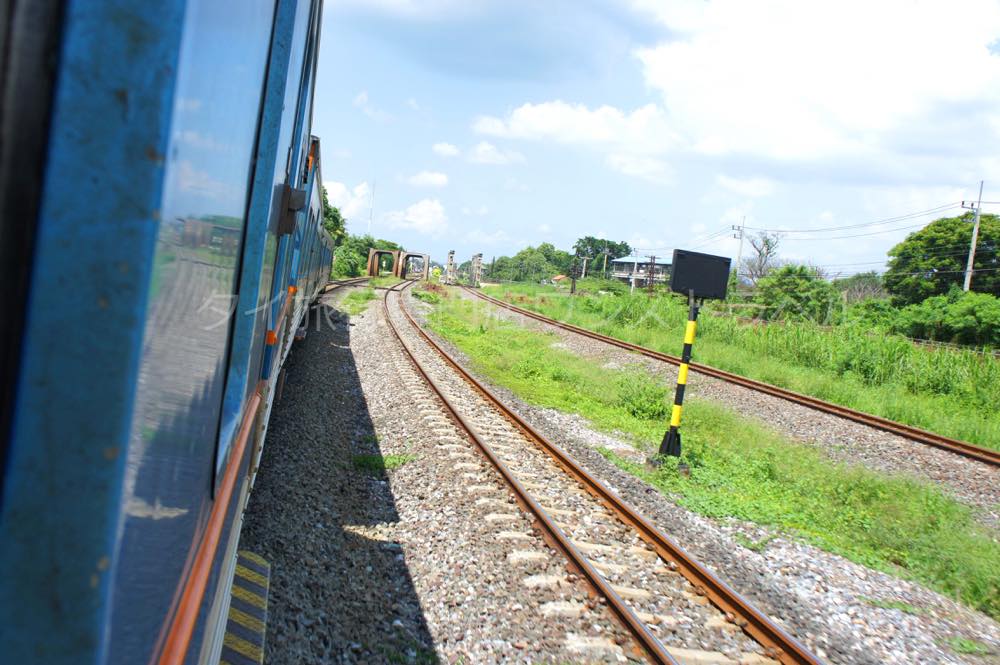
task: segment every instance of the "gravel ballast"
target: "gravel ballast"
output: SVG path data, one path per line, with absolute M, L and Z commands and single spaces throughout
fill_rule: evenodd
M 565 561 L 538 536 L 529 517 L 521 512 L 498 474 L 446 417 L 405 357 L 382 319 L 381 303 L 375 300 L 364 314 L 350 318 L 335 312 L 292 351 L 281 403 L 275 405 L 260 470 L 247 512 L 240 545 L 268 559 L 272 572 L 265 658 L 266 663 L 493 662 L 623 662 L 637 658 L 636 646 L 604 607 L 593 602 L 583 582 L 567 572 Z M 573 617 L 558 610 L 582 605 L 588 609 Z M 339 299 L 347 288 L 325 296 L 326 301 Z
M 749 662 L 777 664 L 764 656 L 764 648 L 748 637 L 698 593 L 697 589 L 656 555 L 632 527 L 625 525 L 491 404 L 477 393 L 423 340 L 401 314 L 395 301 L 388 307 L 396 326 L 423 367 L 467 422 L 471 423 L 485 443 L 540 504 L 548 515 L 670 652 L 696 662 L 700 659 L 721 665 Z
M 704 518 L 679 507 L 641 481 L 612 465 L 594 449 L 603 446 L 628 454 L 630 443 L 592 430 L 582 418 L 527 405 L 504 388 L 492 387 L 517 412 L 686 548 L 692 554 L 787 629 L 820 656 L 837 663 L 979 663 L 1000 661 L 1000 626 L 991 619 L 920 586 L 862 566 L 750 523 Z M 776 411 L 771 425 L 799 439 L 822 446 L 836 456 L 850 443 L 849 461 L 871 461 L 870 465 L 894 473 L 909 473 L 941 483 L 961 499 L 995 517 L 996 473 L 979 464 L 876 430 L 704 377 L 691 375 L 700 395 L 722 401 L 747 414 L 766 407 Z M 489 306 L 498 316 L 559 335 L 559 346 L 619 367 L 643 359 L 594 340 L 545 325 L 512 312 Z M 958 654 L 946 645 L 959 636 L 987 644 L 992 653 L 982 656 Z M 430 308 L 412 299 L 409 308 L 419 315 Z M 653 370 L 672 374 L 674 368 L 650 361 Z M 737 537 L 764 545 L 752 550 L 739 543 Z M 445 342 L 457 359 L 463 355 Z M 961 469 L 968 467 L 969 476 L 962 476 Z

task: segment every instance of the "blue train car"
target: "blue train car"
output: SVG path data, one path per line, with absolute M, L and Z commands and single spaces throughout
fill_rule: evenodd
M 221 652 L 241 523 L 283 361 L 309 307 L 327 281 L 333 246 L 322 225 L 319 141 L 310 133 L 322 0 L 12 0 L 0 14 L 4 45 L 0 52 L 0 244 L 4 317 L 0 436 L 0 660 L 22 664 L 147 664 L 218 663 Z

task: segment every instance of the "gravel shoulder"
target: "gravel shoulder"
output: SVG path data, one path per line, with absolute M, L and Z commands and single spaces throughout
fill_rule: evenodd
M 637 657 L 629 638 L 605 608 L 592 602 L 582 582 L 566 572 L 565 562 L 543 542 L 500 479 L 445 416 L 406 360 L 383 320 L 378 298 L 361 314 L 352 318 L 325 309 L 321 318 L 330 322 L 310 331 L 290 356 L 282 401 L 275 406 L 255 490 L 251 496 L 240 544 L 269 560 L 272 570 L 265 658 L 267 663 L 360 663 L 627 662 Z M 588 605 L 588 611 L 579 617 L 547 616 L 541 609 L 571 603 Z M 341 298 L 346 288 L 324 297 L 325 304 Z
M 936 483 L 958 500 L 973 508 L 980 522 L 1000 532 L 1000 469 L 883 431 L 691 371 L 688 380 L 687 395 L 721 403 L 744 415 L 752 417 L 790 438 L 817 448 L 839 461 L 889 473 L 907 475 Z M 613 368 L 639 366 L 673 385 L 678 368 L 536 320 L 487 303 L 460 289 L 452 289 L 452 293 L 474 301 L 490 311 L 492 316 L 511 321 L 528 328 L 558 335 L 558 347 Z
M 494 391 L 533 425 L 685 547 L 690 552 L 819 655 L 834 663 L 1000 663 L 1000 624 L 921 586 L 861 566 L 771 530 L 736 520 L 711 520 L 685 510 L 641 481 L 615 467 L 596 451 L 597 446 L 635 454 L 629 442 L 591 430 L 582 418 L 528 405 L 506 390 L 494 385 Z M 774 413 L 772 425 L 797 439 L 821 446 L 836 457 L 895 473 L 909 473 L 936 481 L 953 490 L 956 496 L 981 509 L 995 508 L 996 486 L 996 472 L 984 473 L 982 466 L 867 427 L 845 423 L 836 418 L 700 376 L 693 381 L 697 395 L 720 400 L 745 413 Z M 615 366 L 641 362 L 640 358 L 584 337 L 557 330 L 511 312 L 492 307 L 502 317 L 560 335 L 559 345 Z M 986 656 L 961 655 L 946 647 L 947 639 L 962 636 L 988 644 L 993 652 Z M 420 318 L 429 307 L 411 298 L 409 308 Z M 966 464 L 976 480 L 960 479 L 960 470 L 946 471 Z M 649 366 L 672 380 L 674 370 L 657 363 Z M 740 544 L 739 539 L 762 544 L 752 549 Z M 465 360 L 461 353 L 444 342 L 456 358 Z M 906 610 L 884 607 L 891 602 Z

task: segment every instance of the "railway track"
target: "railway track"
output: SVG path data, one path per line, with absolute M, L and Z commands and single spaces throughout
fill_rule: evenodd
M 846 407 L 699 363 L 691 362 L 690 370 L 759 392 L 767 394 L 901 436 L 910 440 L 942 449 L 994 466 L 1000 466 L 1000 452 L 937 434 L 932 432 Z M 487 302 L 538 321 L 676 366 L 681 364 L 680 358 L 585 329 L 580 327 L 553 319 L 463 286 L 466 291 Z
M 358 278 L 352 278 L 341 280 L 332 280 L 327 283 L 321 293 L 327 293 L 343 286 L 351 286 L 363 284 L 370 278 L 366 277 L 360 277 Z
M 415 368 L 444 405 L 451 420 L 461 429 L 505 480 L 523 509 L 533 516 L 546 541 L 566 558 L 570 572 L 581 577 L 597 597 L 627 629 L 646 656 L 656 663 L 700 662 L 706 646 L 718 646 L 733 663 L 820 663 L 814 655 L 710 572 L 609 489 L 512 411 L 427 335 L 405 307 L 403 292 L 412 282 L 385 290 L 382 305 L 386 321 Z M 538 553 L 515 551 L 507 559 L 530 562 Z M 580 613 L 594 609 L 565 602 L 558 611 Z M 474 463 L 458 463 L 456 469 L 477 467 Z M 514 542 L 527 535 L 505 534 Z

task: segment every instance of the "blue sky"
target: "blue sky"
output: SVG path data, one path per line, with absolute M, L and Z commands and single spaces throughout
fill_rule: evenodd
M 642 253 L 664 255 L 678 247 L 736 256 L 738 243 L 726 229 L 745 218 L 747 227 L 783 230 L 781 257 L 824 266 L 833 274 L 881 268 L 887 250 L 935 213 L 872 225 L 878 221 L 940 208 L 972 198 L 985 178 L 987 200 L 1000 200 L 1000 3 L 980 0 L 780 1 L 711 0 L 659 1 L 327 0 L 324 21 L 313 130 L 323 139 L 323 179 L 353 233 L 367 232 L 373 187 L 372 233 L 442 260 L 450 248 L 460 260 L 482 251 L 487 259 L 547 241 L 567 250 L 583 234 L 628 241 Z

